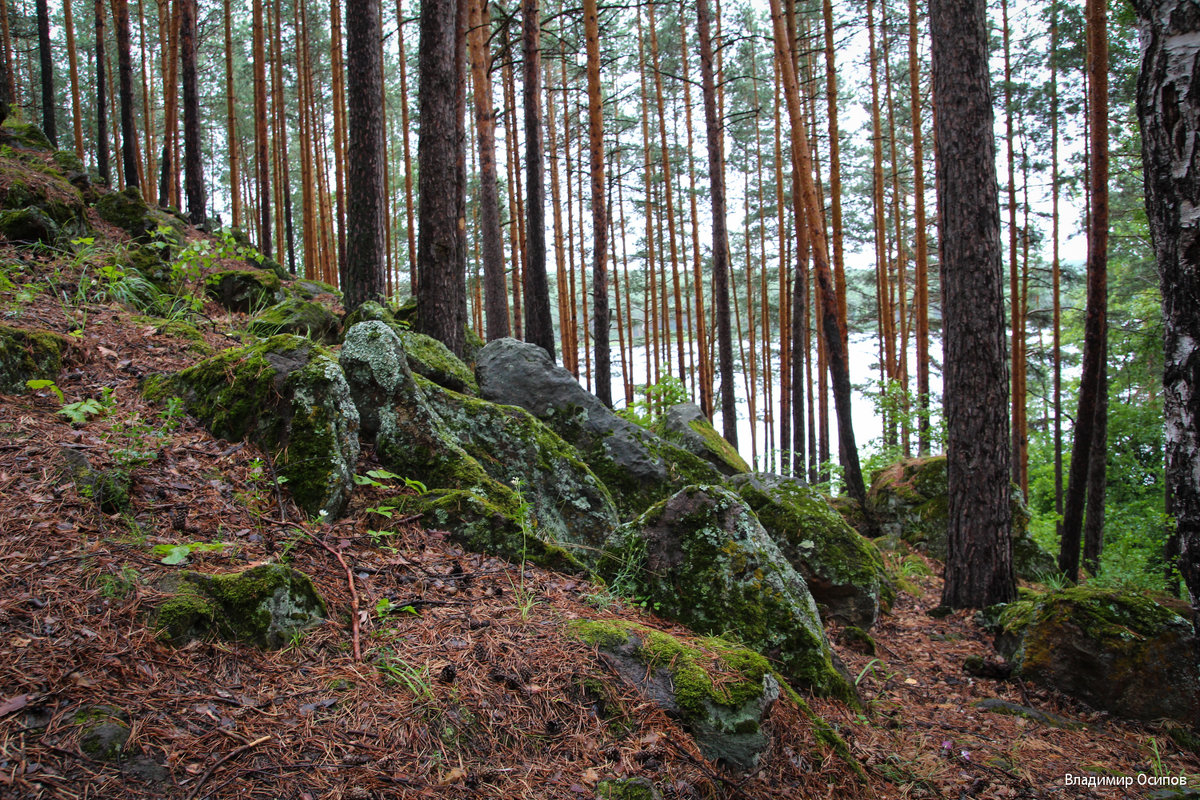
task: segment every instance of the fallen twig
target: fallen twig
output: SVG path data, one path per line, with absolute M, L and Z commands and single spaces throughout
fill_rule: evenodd
M 234 749 L 219 759 L 211 766 L 205 772 L 198 780 L 191 792 L 187 796 L 186 800 L 193 800 L 198 794 L 203 786 L 211 776 L 221 765 L 243 753 L 271 739 L 269 735 L 257 739 Z
M 304 533 L 320 546 L 335 557 L 344 570 L 349 587 L 351 598 L 351 623 L 353 654 L 356 663 L 362 660 L 361 653 L 359 620 L 359 599 L 355 584 L 353 573 L 339 551 L 335 550 L 319 537 L 310 531 L 302 529 Z

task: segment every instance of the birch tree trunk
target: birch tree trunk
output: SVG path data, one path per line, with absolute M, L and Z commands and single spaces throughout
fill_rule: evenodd
M 1200 36 L 1200 10 L 1191 0 L 1136 0 L 1142 38 L 1142 61 L 1138 87 L 1138 111 L 1142 132 L 1146 205 L 1162 289 L 1165 345 L 1164 388 L 1166 431 L 1167 484 L 1180 548 L 1179 565 L 1190 595 L 1195 621 L 1200 621 L 1200 477 L 1195 466 L 1200 460 L 1200 437 L 1196 425 L 1200 414 L 1200 393 L 1196 378 L 1200 373 L 1200 315 L 1196 299 L 1200 296 L 1200 156 Z

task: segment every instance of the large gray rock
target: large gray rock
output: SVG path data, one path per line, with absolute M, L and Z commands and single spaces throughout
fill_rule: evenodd
M 664 438 L 708 462 L 724 475 L 733 475 L 750 472 L 751 468 L 734 447 L 727 442 L 715 429 L 699 407 L 693 403 L 679 403 L 668 408 L 661 422 L 661 433 Z
M 1200 720 L 1200 675 L 1197 668 L 1195 640 L 1191 623 L 1169 609 L 1143 596 L 1110 590 L 1075 587 L 988 609 L 982 615 L 984 623 L 997 633 L 996 648 L 1012 662 L 1016 676 L 1062 691 L 1097 708 L 1135 719 L 1171 718 L 1194 725 Z
M 704 639 L 700 647 L 673 635 L 632 622 L 613 620 L 578 620 L 570 624 L 569 633 L 598 648 L 605 660 L 626 682 L 638 688 L 642 695 L 682 723 L 707 758 L 738 769 L 752 769 L 772 742 L 762 724 L 772 705 L 780 698 L 781 688 L 765 658 L 749 649 L 721 639 Z M 723 676 L 734 676 L 715 681 L 713 671 Z
M 852 529 L 822 495 L 800 481 L 773 474 L 736 475 L 729 482 L 751 509 L 792 565 L 803 578 L 825 617 L 834 617 L 846 624 L 865 628 L 873 625 L 879 614 L 881 601 L 890 596 L 883 559 L 875 545 Z
M 579 536 L 590 541 L 599 535 L 580 522 L 606 517 L 602 494 L 586 489 L 586 476 L 574 469 L 571 484 L 583 493 L 571 499 L 561 487 L 544 495 L 535 491 L 554 479 L 538 472 L 545 466 L 561 476 L 572 471 L 563 458 L 555 458 L 551 441 L 542 447 L 537 432 L 500 408 L 445 391 L 416 377 L 409 366 L 405 348 L 397 331 L 385 321 L 369 320 L 348 328 L 339 359 L 362 420 L 364 438 L 374 441 L 379 460 L 392 472 L 419 482 L 429 491 L 402 499 L 407 511 L 423 514 L 426 525 L 444 528 L 466 547 L 518 560 L 529 559 L 550 566 L 578 571 L 580 564 L 559 546 Z M 513 477 L 528 481 L 533 515 L 528 515 L 511 481 Z M 496 456 L 487 451 L 490 445 L 503 450 Z M 572 511 L 560 508 L 568 502 L 576 503 Z M 452 421 L 448 424 L 438 410 L 447 412 Z M 489 432 L 488 420 L 500 428 Z M 480 463 L 487 460 L 492 474 Z
M 183 398 L 187 410 L 216 436 L 232 441 L 249 440 L 270 454 L 298 506 L 311 515 L 326 514 L 336 517 L 344 508 L 354 485 L 353 478 L 359 451 L 359 416 L 342 372 L 330 353 L 306 338 L 282 334 L 251 345 L 222 352 L 172 376 L 161 376 L 147 381 L 144 391 L 151 399 L 173 394 Z
M 581 387 L 568 371 L 556 365 L 539 346 L 507 338 L 489 342 L 477 355 L 476 372 L 482 397 L 490 401 L 525 408 L 578 450 L 581 458 L 609 488 L 620 512 L 628 519 L 687 484 L 717 484 L 722 476 L 711 464 L 612 412 L 599 399 Z
M 803 578 L 793 569 L 777 545 L 738 495 L 721 486 L 689 486 L 652 508 L 636 520 L 623 526 L 613 538 L 605 571 L 619 587 L 649 603 L 660 615 L 681 622 L 700 633 L 731 633 L 748 646 L 773 659 L 787 679 L 816 692 L 851 700 L 855 693 L 836 667 L 814 600 Z
M 506 485 L 516 487 L 521 497 L 530 504 L 531 519 L 539 534 L 565 546 L 585 563 L 595 564 L 599 550 L 619 523 L 616 507 L 607 488 L 560 437 L 528 412 L 518 407 L 501 405 L 449 391 L 431 382 L 418 378 L 434 411 L 444 427 L 489 476 Z

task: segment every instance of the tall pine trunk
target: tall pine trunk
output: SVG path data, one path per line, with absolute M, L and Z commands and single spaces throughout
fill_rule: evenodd
M 200 111 L 197 87 L 195 26 L 197 0 L 177 0 L 181 5 L 180 32 L 181 72 L 184 113 L 184 168 L 188 218 L 195 225 L 202 225 L 207 219 L 200 135 Z
M 106 90 L 106 61 L 104 25 L 105 13 L 103 0 L 94 0 L 95 57 L 96 97 L 97 101 L 96 110 L 97 129 L 96 146 L 96 159 L 97 171 L 103 184 L 111 183 L 109 163 L 108 120 L 107 112 L 108 100 Z
M 1087 19 L 1090 137 L 1089 188 L 1091 211 L 1088 223 L 1087 305 L 1085 323 L 1085 337 L 1079 402 L 1065 504 L 1058 568 L 1071 581 L 1077 581 L 1089 469 L 1093 458 L 1104 459 L 1107 455 L 1094 449 L 1099 414 L 1104 412 L 1100 400 L 1107 328 L 1108 152 L 1108 56 L 1106 6 L 1103 0 L 1088 0 L 1086 7 Z
M 726 201 L 722 126 L 718 108 L 710 16 L 708 0 L 697 0 L 698 33 L 709 168 L 710 174 L 713 235 L 713 297 L 716 326 L 721 394 L 722 434 L 731 445 L 737 447 L 737 420 L 733 347 L 730 313 L 729 284 L 729 246 L 726 213 Z
M 346 36 L 347 52 L 348 148 L 347 223 L 346 246 L 342 277 L 345 307 L 349 312 L 368 300 L 381 301 L 386 294 L 384 273 L 386 216 L 384 169 L 386 157 L 383 112 L 380 100 L 383 84 L 382 54 L 379 47 L 383 35 L 379 0 L 346 0 L 347 21 Z
M 607 259 L 608 216 L 606 198 L 602 105 L 603 101 L 600 77 L 600 60 L 598 6 L 597 0 L 584 0 L 584 20 L 587 66 L 589 137 L 593 247 L 592 289 L 593 293 L 593 339 L 596 375 L 596 396 L 607 406 L 612 406 Z
M 525 337 L 527 341 L 539 345 L 554 359 L 555 347 L 546 266 L 544 162 L 542 124 L 540 27 L 540 9 L 538 0 L 522 0 L 523 94 L 526 155 L 526 245 L 524 277 L 525 311 Z
M 126 186 L 139 187 L 137 146 L 134 118 L 134 104 L 133 73 L 130 46 L 130 36 L 128 0 L 113 0 L 117 45 L 120 100 L 122 161 Z
M 951 607 L 981 607 L 1014 599 L 1016 592 L 1012 563 L 1010 457 L 1007 372 L 1003 304 L 999 207 L 988 55 L 985 0 L 932 0 L 930 8 L 933 63 L 933 95 L 936 108 L 935 131 L 944 329 L 944 404 L 947 418 L 948 548 L 942 604 Z
M 491 23 L 486 0 L 469 0 L 471 15 L 470 53 L 476 130 L 479 158 L 479 215 L 486 328 L 486 337 L 488 341 L 509 336 L 508 300 L 505 282 L 505 269 L 495 154 L 495 116 L 490 77 L 491 56 L 489 43 Z
M 51 46 L 49 13 L 47 0 L 36 0 L 36 11 L 38 34 L 38 47 L 41 77 L 41 97 L 43 130 L 50 142 L 57 148 L 56 107 L 54 80 L 54 59 Z
M 442 342 L 455 354 L 461 356 L 465 342 L 466 308 L 465 276 L 460 267 L 458 226 L 457 177 L 458 153 L 464 144 L 456 139 L 457 121 L 456 87 L 461 77 L 457 74 L 456 53 L 457 12 L 455 0 L 426 0 L 421 5 L 420 20 L 418 178 L 419 213 L 417 310 L 420 329 Z

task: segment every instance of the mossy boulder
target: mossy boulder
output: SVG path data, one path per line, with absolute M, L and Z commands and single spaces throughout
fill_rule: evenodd
M 662 795 L 650 780 L 644 777 L 634 777 L 630 778 L 612 778 L 599 781 L 594 790 L 595 796 L 600 800 L 662 800 Z
M 417 377 L 430 406 L 444 428 L 490 477 L 504 485 L 519 487 L 519 496 L 529 503 L 529 520 L 539 536 L 569 548 L 584 562 L 594 564 L 597 552 L 619 523 L 616 507 L 606 487 L 579 458 L 577 453 L 550 429 L 522 408 L 499 405 L 448 390 Z
M 343 329 L 346 333 L 353 327 L 361 322 L 376 321 L 382 322 L 390 326 L 396 324 L 395 316 L 389 308 L 375 301 L 366 301 L 345 315 L 343 321 Z
M 659 433 L 666 439 L 708 462 L 724 475 L 733 475 L 750 472 L 751 468 L 734 447 L 727 442 L 715 429 L 699 407 L 692 403 L 680 403 L 668 408 L 660 423 Z
M 326 615 L 324 602 L 307 576 L 289 567 L 268 563 L 239 572 L 214 575 L 185 571 L 163 587 L 173 594 L 159 606 L 154 617 L 155 627 L 163 638 L 178 645 L 194 639 L 215 636 L 225 640 L 249 643 L 268 649 L 278 649 L 288 644 L 295 635 L 321 622 Z
M 364 439 L 374 441 L 377 456 L 388 470 L 422 483 L 430 491 L 418 497 L 401 500 L 406 513 L 424 513 L 426 525 L 448 530 L 466 547 L 515 559 L 534 557 L 539 563 L 563 563 L 580 572 L 580 564 L 562 554 L 554 536 L 569 533 L 561 514 L 552 516 L 547 508 L 544 525 L 533 525 L 537 518 L 522 519 L 521 502 L 512 485 L 497 481 L 461 444 L 455 432 L 484 441 L 484 420 L 467 420 L 466 396 L 454 395 L 414 376 L 399 335 L 390 325 L 380 321 L 366 321 L 353 326 L 347 332 L 339 359 L 361 419 Z M 437 395 L 439 407 L 455 416 L 449 426 L 435 410 L 427 393 Z M 497 420 L 496 410 L 472 405 L 471 410 Z M 479 445 L 471 443 L 472 450 L 488 458 Z M 508 443 L 515 453 L 520 441 L 515 438 Z M 489 441 L 497 441 L 503 434 L 495 431 Z
M 891 596 L 884 563 L 877 547 L 850 527 L 821 494 L 799 481 L 777 475 L 760 473 L 735 476 L 728 482 L 752 510 L 790 563 L 803 578 L 825 617 L 836 618 L 849 625 L 869 627 L 876 621 L 882 603 L 886 605 Z
M 78 731 L 80 750 L 91 759 L 98 761 L 117 762 L 127 754 L 127 745 L 131 734 L 129 714 L 118 708 L 106 705 L 95 705 L 82 708 L 75 712 L 72 720 Z
M 248 324 L 247 330 L 256 336 L 265 338 L 278 334 L 287 333 L 306 337 L 323 344 L 337 344 L 341 328 L 338 318 L 326 307 L 318 303 L 292 297 L 260 311 Z
M 579 620 L 569 623 L 569 634 L 597 647 L 614 670 L 652 702 L 680 721 L 707 758 L 737 769 L 752 769 L 771 742 L 762 722 L 781 694 L 781 687 L 767 659 L 752 650 L 720 638 L 702 638 L 694 643 L 634 622 L 617 620 Z M 647 797 L 652 795 L 612 794 L 613 797 Z
M 127 512 L 130 507 L 131 478 L 127 471 L 116 468 L 100 469 L 94 468 L 85 454 L 68 447 L 61 447 L 60 452 L 65 467 L 64 471 L 73 481 L 80 496 L 91 498 L 104 514 L 114 514 Z
M 408 364 L 407 356 L 399 336 L 389 325 L 378 320 L 355 324 L 348 330 L 338 358 L 361 418 L 363 438 L 374 443 L 381 462 L 393 472 L 422 481 L 429 487 L 463 489 L 491 481 L 476 461 L 465 453 L 451 435 L 444 431 Z
M 948 519 L 948 488 L 945 455 L 932 457 L 904 459 L 883 469 L 875 475 L 867 495 L 867 505 L 877 524 L 882 535 L 903 540 L 923 550 L 934 559 L 945 560 L 947 553 Z M 1012 532 L 1014 569 L 1019 578 L 1036 580 L 1055 572 L 1053 557 L 1037 544 L 1028 533 L 1029 514 L 1020 491 L 1014 488 L 1012 504 L 1013 524 Z
M 781 672 L 793 683 L 816 692 L 852 701 L 855 692 L 837 668 L 814 600 L 802 576 L 798 574 L 748 506 L 731 490 L 718 486 L 689 486 L 648 510 L 636 520 L 623 526 L 614 536 L 603 570 L 607 576 L 631 583 L 631 593 L 645 599 L 660 615 L 682 622 L 700 633 L 728 633 L 777 663 Z
M 71 344 L 67 338 L 56 333 L 42 330 L 28 330 L 0 324 L 0 392 L 21 393 L 27 391 L 27 380 L 54 380 L 62 369 L 62 359 Z
M 9 116 L 0 125 L 0 143 L 15 147 L 49 152 L 54 150 L 54 146 L 41 128 L 26 122 L 14 116 Z
M 494 481 L 470 489 L 435 489 L 416 496 L 405 495 L 389 501 L 403 514 L 420 514 L 425 529 L 446 531 L 454 541 L 471 551 L 489 553 L 516 562 L 527 562 L 563 573 L 587 574 L 587 567 L 567 549 L 545 536 L 545 532 L 526 522 L 519 498 L 509 489 Z
M 411 368 L 414 372 L 425 377 L 437 385 L 456 392 L 478 395 L 479 389 L 473 372 L 441 342 L 427 335 L 413 331 L 401 329 L 399 333 Z
M 297 279 L 289 287 L 293 294 L 303 300 L 313 300 L 322 296 L 331 296 L 340 302 L 342 298 L 342 292 L 334 286 L 314 279 Z
M 1044 594 L 987 610 L 982 616 L 996 633 L 996 647 L 1014 666 L 1014 675 L 1069 694 L 1093 707 L 1134 719 L 1172 718 L 1194 725 L 1200 718 L 1200 677 L 1196 657 L 1196 644 L 1191 622 L 1145 596 L 1083 586 Z
M 688 484 L 718 484 L 722 476 L 711 464 L 649 431 L 612 413 L 599 399 L 581 387 L 568 371 L 556 365 L 539 346 L 507 338 L 489 342 L 478 354 L 476 373 L 483 399 L 524 408 L 546 424 L 579 452 L 581 458 L 608 487 L 623 518 L 629 519 Z
M 149 220 L 149 209 L 138 188 L 126 186 L 125 190 L 109 192 L 101 196 L 96 203 L 96 210 L 101 219 L 124 231 L 134 238 L 146 237 L 153 228 Z
M 344 376 L 332 354 L 305 338 L 284 334 L 245 347 L 226 350 L 172 376 L 148 381 L 143 390 L 153 398 L 174 394 L 183 398 L 187 410 L 216 436 L 232 441 L 247 439 L 270 454 L 298 506 L 311 516 L 324 512 L 335 517 L 342 512 L 352 490 L 355 466 L 359 452 L 359 417 Z
M 26 244 L 41 244 L 52 245 L 60 238 L 59 227 L 49 215 L 36 206 L 0 212 L 0 235 L 10 242 Z
M 256 269 L 226 270 L 213 273 L 207 276 L 204 283 L 206 295 L 230 311 L 247 313 L 255 311 L 282 301 L 284 297 L 281 280 L 272 272 Z

